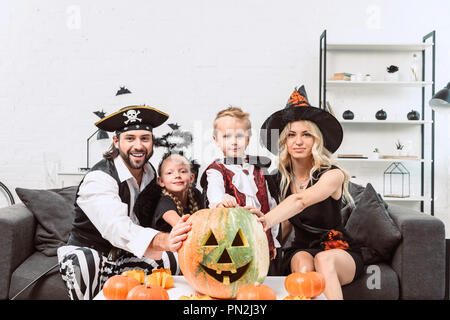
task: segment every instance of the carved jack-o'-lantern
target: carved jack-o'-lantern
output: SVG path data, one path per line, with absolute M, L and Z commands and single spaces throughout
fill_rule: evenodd
M 192 228 L 178 253 L 180 268 L 185 278 L 196 291 L 217 298 L 234 298 L 239 288 L 255 282 L 263 282 L 267 274 L 269 266 L 269 253 L 267 237 L 255 215 L 242 208 L 231 208 L 227 209 L 204 209 L 193 214 L 189 219 L 192 223 Z

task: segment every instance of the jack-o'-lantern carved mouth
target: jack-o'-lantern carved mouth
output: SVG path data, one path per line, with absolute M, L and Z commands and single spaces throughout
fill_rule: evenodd
M 218 281 L 226 285 L 228 285 L 240 279 L 247 271 L 251 263 L 252 262 L 250 262 L 245 265 L 239 268 L 235 269 L 231 271 L 218 271 L 207 267 L 202 264 L 200 264 L 204 271 L 212 277 Z
M 242 266 L 237 268 L 230 255 L 226 247 L 217 261 L 218 269 L 213 269 L 208 267 L 200 263 L 201 266 L 206 273 L 218 281 L 224 284 L 224 285 L 228 285 L 240 279 L 247 271 L 250 266 L 252 261 L 249 262 Z M 231 244 L 231 248 L 244 247 L 249 247 L 248 243 L 241 229 L 239 229 L 234 238 Z M 210 231 L 203 246 L 206 247 L 215 248 L 219 246 L 214 234 Z M 223 270 L 224 268 L 229 270 Z

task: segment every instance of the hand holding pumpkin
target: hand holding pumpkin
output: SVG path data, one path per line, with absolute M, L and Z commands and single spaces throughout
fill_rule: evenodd
M 189 214 L 182 216 L 172 229 L 169 235 L 168 240 L 168 246 L 170 251 L 175 252 L 179 249 L 181 248 L 183 241 L 187 238 L 187 234 L 191 229 L 191 223 L 187 221 L 190 216 Z
M 215 207 L 220 208 L 232 208 L 237 207 L 237 203 L 236 199 L 232 196 L 227 194 L 225 194 L 223 200 Z
M 261 223 L 265 232 L 266 231 L 270 228 L 268 228 L 268 224 L 265 218 L 265 215 L 258 209 L 254 207 L 250 206 L 246 206 L 243 208 L 258 216 L 257 221 Z

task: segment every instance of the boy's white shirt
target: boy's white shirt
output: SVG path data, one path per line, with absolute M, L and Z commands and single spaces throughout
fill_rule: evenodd
M 217 160 L 229 170 L 233 172 L 232 184 L 236 187 L 237 190 L 246 196 L 246 206 L 252 206 L 261 211 L 261 205 L 256 195 L 258 191 L 256 184 L 253 178 L 254 177 L 253 173 L 255 166 L 245 162 L 242 165 L 226 164 L 221 160 Z M 226 194 L 222 175 L 218 170 L 212 169 L 208 169 L 206 173 L 208 185 L 207 192 L 207 196 L 210 208 L 214 208 L 221 202 L 231 195 Z M 272 227 L 271 231 L 274 241 L 275 247 L 282 247 L 276 238 L 279 231 L 279 224 Z M 268 188 L 267 181 L 266 182 L 266 191 L 268 196 L 269 208 L 271 210 L 277 206 L 275 199 L 271 195 Z M 248 171 L 248 175 L 244 173 L 244 169 Z

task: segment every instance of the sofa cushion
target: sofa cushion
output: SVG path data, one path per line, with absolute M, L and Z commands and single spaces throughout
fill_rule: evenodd
M 72 226 L 73 214 L 77 186 L 65 187 L 67 188 L 43 190 L 16 188 L 16 192 L 20 199 L 33 214 L 38 223 L 36 229 L 34 241 L 36 249 L 48 256 L 55 256 L 57 248 L 66 243 L 68 239 Z
M 400 296 L 400 289 L 398 276 L 394 270 L 388 265 L 384 263 L 365 266 L 363 274 L 360 277 L 349 284 L 342 287 L 344 299 L 347 300 L 397 300 Z
M 348 233 L 357 243 L 361 244 L 363 259 L 366 264 L 390 260 L 396 248 L 401 240 L 401 234 L 398 228 L 389 215 L 385 205 L 381 198 L 376 192 L 370 183 L 368 183 L 358 202 L 349 217 L 345 227 Z
M 40 252 L 35 252 L 22 263 L 12 274 L 9 293 L 9 298 L 13 297 L 34 280 L 54 266 L 57 266 L 28 288 L 15 299 L 19 300 L 27 299 L 40 300 L 69 300 L 67 289 L 59 271 L 57 257 L 49 257 Z

